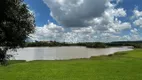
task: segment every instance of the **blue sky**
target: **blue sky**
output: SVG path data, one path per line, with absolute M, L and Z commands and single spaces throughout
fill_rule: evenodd
M 48 19 L 49 20 L 52 22 L 56 23 L 56 22 L 50 15 L 50 10 L 46 4 L 41 0 L 24 0 L 25 3 L 29 5 L 29 8 L 35 12 L 36 18 L 35 16 L 36 21 L 36 25 L 39 26 L 39 27 L 44 25 L 48 23 Z
M 38 26 L 42 26 L 46 24 L 47 24 L 48 20 L 50 20 L 52 22 L 56 23 L 56 22 L 50 15 L 50 10 L 46 4 L 41 0 L 33 0 L 35 1 L 31 0 L 24 0 L 24 2 L 28 4 L 30 7 L 28 7 L 36 13 L 36 19 L 35 17 L 36 21 L 36 25 Z M 138 9 L 142 11 L 142 0 L 123 0 L 123 2 L 118 5 L 118 7 L 122 7 L 126 9 L 129 17 L 130 16 L 132 15 L 132 10 L 137 7 L 138 7 Z
M 96 0 L 85 1 L 86 0 L 75 0 L 71 1 L 67 0 L 24 0 L 25 3 L 29 5 L 30 10 L 31 10 L 35 13 L 35 17 L 37 28 L 38 30 L 39 28 L 37 27 L 41 27 L 34 35 L 34 39 L 41 40 L 50 40 L 63 41 L 61 38 L 66 38 L 63 40 L 69 42 L 93 41 L 98 41 L 96 40 L 104 41 L 104 39 L 98 39 L 101 37 L 99 36 L 106 37 L 106 36 L 110 37 L 111 41 L 124 40 L 141 40 L 142 34 L 141 35 L 142 30 L 141 25 L 142 27 L 142 24 L 140 23 L 142 15 L 142 0 L 115 0 L 107 2 L 104 0 L 100 1 Z M 105 2 L 107 3 L 111 2 L 109 3 L 115 7 L 108 6 L 107 8 L 103 7 Z M 113 16 L 107 15 L 113 18 L 109 18 L 105 15 L 105 11 L 108 14 L 115 14 L 117 15 L 111 15 Z M 100 4 L 100 6 L 98 6 L 98 10 L 95 5 L 98 5 L 96 4 Z M 108 22 L 105 21 L 107 25 L 103 24 L 106 19 Z M 81 3 L 81 5 L 75 4 L 79 2 Z M 102 19 L 102 22 L 96 23 L 96 21 L 101 21 Z M 91 3 L 91 1 L 94 2 L 94 5 L 92 4 Z M 49 33 L 53 33 L 52 35 L 48 35 Z M 85 6 L 86 7 L 82 7 L 82 10 L 80 6 Z M 134 15 L 134 11 L 135 9 L 136 13 Z M 87 23 L 84 21 L 88 20 L 88 22 Z M 102 16 L 98 15 L 102 13 Z M 116 27 L 115 27 L 111 25 L 116 25 Z M 93 39 L 89 38 L 93 36 Z M 70 12 L 70 11 L 74 11 L 75 12 Z M 52 11 L 52 15 L 50 14 Z M 77 7 L 73 6 L 76 5 Z M 92 5 L 93 6 L 88 6 L 91 5 Z M 91 8 L 90 9 L 90 10 L 87 9 Z M 140 16 L 135 16 L 138 15 Z M 88 38 L 90 39 L 85 39 Z

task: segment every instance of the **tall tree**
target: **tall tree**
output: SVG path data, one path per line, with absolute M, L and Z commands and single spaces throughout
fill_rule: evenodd
M 30 34 L 34 32 L 35 26 L 35 21 L 34 16 L 31 12 L 28 7 L 23 1 L 24 0 L 0 0 L 0 63 L 3 63 L 6 59 L 6 54 L 9 49 L 12 50 L 16 50 L 18 48 L 24 47 L 25 41 L 29 35 Z

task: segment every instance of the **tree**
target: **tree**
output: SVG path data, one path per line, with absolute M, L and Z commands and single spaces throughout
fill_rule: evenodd
M 0 61 L 1 65 L 6 59 L 6 54 L 8 50 L 16 50 L 18 48 L 24 47 L 25 41 L 29 35 L 30 34 L 34 32 L 35 26 L 35 20 L 33 15 L 30 11 L 28 7 L 23 1 L 24 0 L 0 0 Z

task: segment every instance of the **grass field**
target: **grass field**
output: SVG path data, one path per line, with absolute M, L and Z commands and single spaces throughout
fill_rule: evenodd
M 0 80 L 142 80 L 142 50 L 140 49 L 136 49 L 136 50 L 124 52 L 119 52 L 113 55 L 96 57 L 92 57 L 91 59 L 81 59 L 77 60 L 59 61 L 34 61 L 30 62 L 18 61 L 11 61 L 9 66 L 0 66 Z

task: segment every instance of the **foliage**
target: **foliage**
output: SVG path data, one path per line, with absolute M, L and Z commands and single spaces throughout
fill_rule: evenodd
M 37 41 L 35 42 L 27 42 L 25 46 L 28 47 L 48 47 L 46 46 L 50 47 L 63 46 L 84 46 L 90 48 L 105 48 L 108 46 L 104 44 L 106 43 L 97 42 L 93 42 L 91 44 L 91 42 L 77 43 L 66 43 L 64 42 L 60 43 L 62 42 L 50 41 Z
M 142 48 L 142 41 L 125 41 L 121 42 L 123 41 L 119 42 L 112 42 L 108 43 L 98 42 L 86 42 L 72 43 L 59 42 L 53 41 L 38 41 L 34 42 L 27 42 L 25 46 L 28 47 L 44 47 L 49 46 L 47 47 L 61 46 L 84 46 L 90 48 L 101 48 L 112 47 L 127 46 L 133 46 L 135 48 Z
M 91 48 L 106 48 L 108 46 L 104 43 L 98 42 L 95 43 L 91 44 L 93 43 L 89 44 L 87 44 L 86 47 Z
M 5 59 L 7 50 L 11 49 L 14 50 L 17 48 L 24 47 L 25 43 L 25 41 L 29 35 L 30 34 L 34 32 L 34 28 L 35 24 L 33 23 L 35 23 L 33 14 L 30 12 L 26 4 L 22 2 L 24 1 L 22 0 L 0 0 L 0 6 L 1 4 L 0 11 L 1 9 L 0 14 L 0 47 L 1 45 L 0 50 L 0 62 L 3 62 Z
M 116 46 L 133 46 L 135 48 L 142 48 L 142 41 L 118 41 L 120 42 L 115 42 L 107 43 L 105 44 L 111 47 Z

